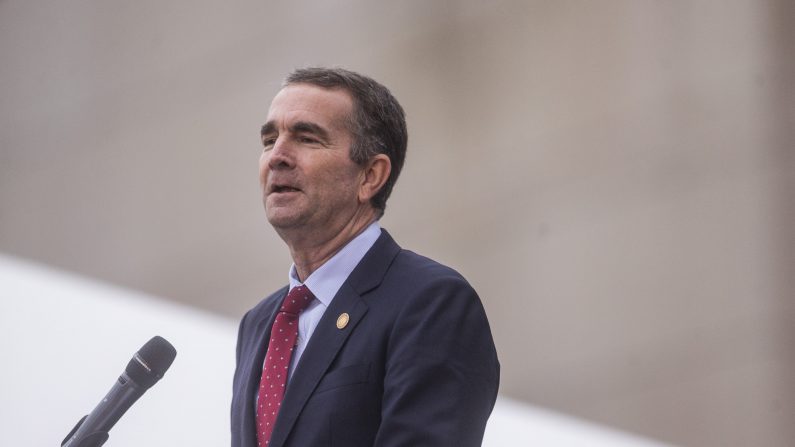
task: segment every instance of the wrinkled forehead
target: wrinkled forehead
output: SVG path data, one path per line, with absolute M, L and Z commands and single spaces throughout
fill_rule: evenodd
M 281 89 L 272 100 L 266 122 L 278 126 L 287 126 L 291 123 L 298 121 L 312 122 L 325 127 L 343 127 L 348 128 L 353 112 L 353 100 L 348 92 L 339 88 L 330 89 L 308 84 L 291 84 Z

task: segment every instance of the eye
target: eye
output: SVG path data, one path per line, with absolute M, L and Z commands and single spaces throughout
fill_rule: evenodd
M 276 139 L 275 137 L 267 137 L 263 136 L 262 139 L 262 143 L 265 150 L 271 149 L 275 143 Z
M 303 143 L 310 144 L 316 144 L 320 142 L 315 138 L 310 136 L 304 136 L 299 136 L 298 140 Z

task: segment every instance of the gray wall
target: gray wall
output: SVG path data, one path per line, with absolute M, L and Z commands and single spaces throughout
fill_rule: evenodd
M 674 443 L 695 446 L 756 445 L 783 446 L 795 443 L 794 299 L 795 295 L 795 182 L 793 70 L 795 6 L 790 1 L 612 1 L 376 2 L 354 1 L 289 3 L 185 1 L 75 2 L 4 0 L 0 10 L 0 250 L 236 317 L 286 280 L 289 257 L 263 217 L 257 179 L 258 131 L 281 78 L 295 66 L 338 65 L 367 73 L 389 86 L 407 109 L 410 134 L 408 162 L 382 223 L 403 245 L 458 268 L 480 291 L 491 320 L 503 366 L 503 394 Z

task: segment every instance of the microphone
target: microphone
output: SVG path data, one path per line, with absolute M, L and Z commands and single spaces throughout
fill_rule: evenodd
M 176 350 L 168 341 L 159 336 L 155 336 L 144 345 L 132 358 L 123 372 L 108 393 L 89 415 L 83 417 L 71 431 L 62 442 L 61 447 L 98 447 L 103 445 L 109 437 L 108 432 L 137 399 L 160 379 L 172 364 L 176 355 Z

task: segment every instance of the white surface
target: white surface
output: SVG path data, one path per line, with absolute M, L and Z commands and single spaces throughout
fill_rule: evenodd
M 236 324 L 232 321 L 128 291 L 5 258 L 0 257 L 0 325 L 2 332 L 0 383 L 0 418 L 5 446 L 58 446 L 80 417 L 91 411 L 110 388 L 134 353 L 154 335 L 161 335 L 172 343 L 178 351 L 175 361 L 162 380 L 151 389 L 135 404 L 112 430 L 107 446 L 229 446 L 229 407 L 233 369 Z
M 112 430 L 107 446 L 229 446 L 229 409 L 237 322 L 157 299 L 0 255 L 0 325 L 2 329 L 0 383 L 0 428 L 3 434 L 3 446 L 57 446 L 81 416 L 91 411 L 112 385 L 135 351 L 154 335 L 162 335 L 178 349 L 176 360 L 163 379 L 138 401 Z M 501 397 L 487 427 L 484 446 L 630 447 L 663 445 L 537 408 Z
M 553 447 L 661 447 L 665 444 L 625 433 L 617 430 L 587 422 L 547 410 L 531 406 L 509 398 L 499 397 L 486 429 L 483 446 L 490 447 L 524 446 Z

